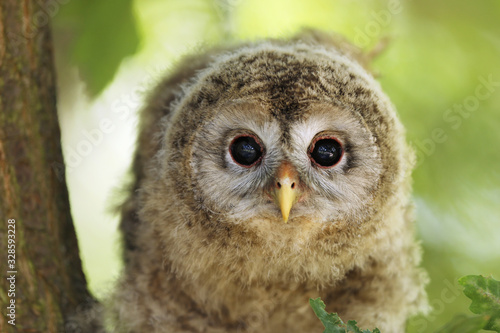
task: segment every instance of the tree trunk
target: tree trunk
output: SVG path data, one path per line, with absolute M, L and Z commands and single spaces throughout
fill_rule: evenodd
M 69 319 L 72 314 L 90 306 L 94 302 L 87 289 L 85 277 L 82 271 L 77 242 L 71 216 L 67 189 L 64 174 L 56 174 L 51 166 L 62 159 L 59 128 L 56 107 L 56 90 L 51 33 L 49 24 L 53 0 L 0 0 L 0 199 L 0 265 L 2 280 L 0 286 L 0 301 L 1 307 L 0 332 L 68 332 L 77 330 Z

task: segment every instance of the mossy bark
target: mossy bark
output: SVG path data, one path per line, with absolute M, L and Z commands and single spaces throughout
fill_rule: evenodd
M 67 189 L 64 175 L 58 174 L 52 169 L 52 163 L 62 160 L 59 127 L 56 106 L 56 88 L 50 22 L 50 0 L 0 0 L 0 7 L 0 259 L 0 274 L 2 278 L 0 285 L 0 332 L 67 332 L 79 330 L 68 320 L 72 314 L 93 304 L 81 266 L 76 238 L 71 215 Z M 15 265 L 8 257 L 9 234 L 13 235 L 10 225 L 15 225 Z M 15 325 L 8 324 L 12 317 L 5 316 L 13 298 L 15 302 Z M 12 293 L 12 285 L 6 277 L 15 276 L 15 297 Z M 8 224 L 9 219 L 16 221 Z

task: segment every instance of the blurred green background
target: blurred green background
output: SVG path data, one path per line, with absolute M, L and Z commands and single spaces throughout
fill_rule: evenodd
M 196 52 L 202 47 L 221 43 L 275 36 L 289 36 L 304 26 L 339 32 L 368 52 L 383 44 L 383 50 L 373 63 L 373 69 L 386 92 L 393 101 L 406 128 L 408 140 L 417 150 L 418 165 L 414 172 L 414 198 L 417 208 L 417 228 L 424 247 L 423 264 L 430 274 L 429 297 L 434 309 L 429 316 L 411 320 L 408 332 L 429 332 L 439 327 L 457 313 L 467 313 L 469 302 L 455 281 L 460 277 L 469 274 L 491 275 L 500 280 L 500 2 L 496 0 L 474 2 L 462 0 L 431 1 L 291 0 L 107 0 L 73 0 L 64 4 L 54 1 L 50 13 L 53 19 L 56 59 L 59 83 L 58 100 L 71 202 L 85 268 L 91 289 L 100 298 L 109 291 L 120 270 L 117 216 L 112 214 L 112 208 L 121 198 L 119 187 L 124 184 L 134 147 L 137 112 L 146 93 L 183 54 Z

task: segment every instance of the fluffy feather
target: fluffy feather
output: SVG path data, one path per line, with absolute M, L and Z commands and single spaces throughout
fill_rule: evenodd
M 328 311 L 337 311 L 344 320 L 355 319 L 364 327 L 378 326 L 384 332 L 402 332 L 408 316 L 426 309 L 424 272 L 417 267 L 420 261 L 420 248 L 414 239 L 412 205 L 409 199 L 412 153 L 405 142 L 403 129 L 390 102 L 364 67 L 365 62 L 358 51 L 338 38 L 315 32 L 308 32 L 288 40 L 270 40 L 212 51 L 186 60 L 156 88 L 144 110 L 134 168 L 135 181 L 122 210 L 126 268 L 113 300 L 115 330 L 126 332 L 321 332 L 321 325 L 308 306 L 308 298 L 322 296 Z M 283 160 L 292 164 L 299 176 L 305 194 L 292 209 L 288 224 L 283 223 L 279 209 L 265 193 Z M 336 167 L 325 169 L 316 167 L 307 154 L 312 140 L 323 131 L 339 139 L 344 149 L 344 156 Z M 233 138 L 240 133 L 250 133 L 261 141 L 265 151 L 261 162 L 253 168 L 244 168 L 233 162 L 228 148 Z

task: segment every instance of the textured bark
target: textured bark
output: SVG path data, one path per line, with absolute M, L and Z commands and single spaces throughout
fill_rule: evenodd
M 71 216 L 67 189 L 64 175 L 56 174 L 50 165 L 62 159 L 59 128 L 56 109 L 56 95 L 52 43 L 49 23 L 51 14 L 50 7 L 55 1 L 29 0 L 1 0 L 0 5 L 0 196 L 0 265 L 2 280 L 0 284 L 0 301 L 1 307 L 0 332 L 61 332 L 76 331 L 69 318 L 76 311 L 80 311 L 89 306 L 93 301 L 88 291 L 79 256 L 78 247 Z M 6 308 L 11 299 L 8 295 L 7 271 L 16 271 L 15 286 L 16 326 L 9 325 Z M 16 267 L 7 267 L 8 219 L 15 219 Z

